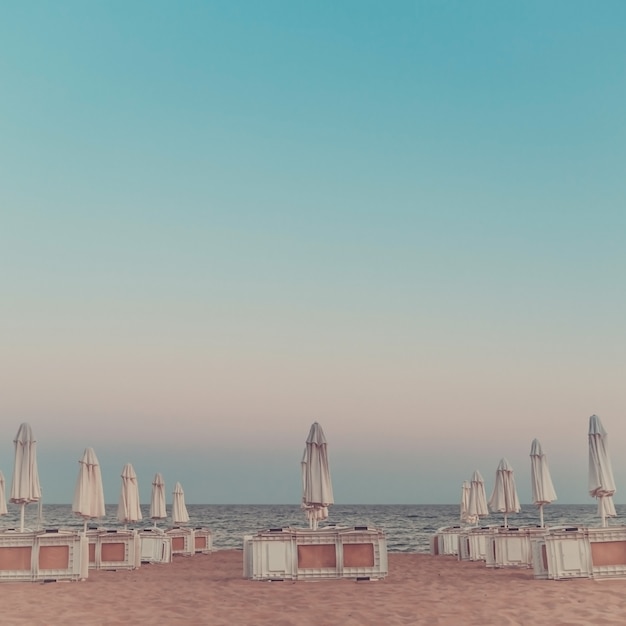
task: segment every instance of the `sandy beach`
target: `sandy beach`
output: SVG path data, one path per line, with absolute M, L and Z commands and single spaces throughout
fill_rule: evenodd
M 31 626 L 153 624 L 173 625 L 346 626 L 491 624 L 506 625 L 550 624 L 555 625 L 624 624 L 623 597 L 626 587 L 625 580 L 593 580 L 545 581 L 535 580 L 530 569 L 487 569 L 483 563 L 461 562 L 452 557 L 397 553 L 389 554 L 389 576 L 383 580 L 360 582 L 342 580 L 283 582 L 260 582 L 245 580 L 242 576 L 242 551 L 222 550 L 211 554 L 175 558 L 172 564 L 146 565 L 131 571 L 90 571 L 88 581 L 51 583 L 5 583 L 0 588 L 3 624 Z

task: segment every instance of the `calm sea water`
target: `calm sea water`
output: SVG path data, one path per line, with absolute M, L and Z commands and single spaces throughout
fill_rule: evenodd
M 459 505 L 336 505 L 330 508 L 329 525 L 354 526 L 367 526 L 381 528 L 386 532 L 389 552 L 428 552 L 430 537 L 439 527 L 458 525 Z M 215 549 L 242 548 L 242 536 L 269 528 L 291 527 L 307 527 L 300 506 L 288 505 L 187 505 L 191 526 L 202 526 L 212 529 Z M 599 526 L 595 503 L 584 505 L 566 505 L 552 504 L 544 508 L 545 525 L 566 525 Z M 42 522 L 40 528 L 83 528 L 82 520 L 72 515 L 70 505 L 45 505 L 41 507 Z M 533 525 L 539 523 L 538 511 L 531 505 L 526 505 L 519 514 L 509 516 L 509 526 Z M 107 518 L 97 521 L 98 526 L 110 528 L 121 528 L 116 519 L 117 505 L 109 505 L 107 509 Z M 11 504 L 9 514 L 0 519 L 0 526 L 13 527 L 19 524 L 19 508 Z M 38 528 L 38 506 L 33 504 L 26 507 L 26 527 Z M 621 525 L 626 517 L 626 505 L 617 505 L 618 518 L 609 521 L 610 525 Z M 149 511 L 147 506 L 142 508 L 145 518 L 133 528 L 152 527 L 153 521 L 148 519 Z M 483 520 L 482 524 L 502 524 L 502 516 L 493 514 Z M 167 523 L 160 522 L 160 527 L 167 528 Z

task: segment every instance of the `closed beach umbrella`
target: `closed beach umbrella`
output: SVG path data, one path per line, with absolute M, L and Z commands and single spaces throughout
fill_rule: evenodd
M 488 504 L 491 510 L 495 512 L 503 513 L 504 517 L 504 527 L 508 527 L 508 515 L 514 513 L 518 513 L 521 509 L 516 489 L 513 471 L 507 460 L 504 457 L 500 462 L 497 468 L 495 486 Z
M 303 458 L 301 463 L 303 492 L 302 501 L 302 507 L 305 511 L 311 529 L 317 529 L 318 521 L 328 518 L 328 507 L 334 503 L 333 493 L 327 449 L 327 442 L 321 426 L 316 421 L 311 427 L 306 443 Z
M 21 423 L 14 441 L 15 447 L 15 459 L 10 498 L 11 503 L 20 504 L 21 508 L 20 517 L 20 532 L 24 531 L 24 509 L 27 504 L 37 502 L 41 499 L 41 490 L 38 473 L 36 454 L 36 443 L 30 426 L 26 423 Z
M 488 509 L 483 476 L 476 469 L 470 482 L 470 488 L 468 509 L 467 518 L 468 523 L 477 524 L 480 518 L 486 517 L 489 513 Z
M 8 512 L 6 500 L 5 487 L 5 479 L 3 474 L 0 470 L 0 515 L 6 515 Z
M 117 519 L 127 527 L 127 524 L 136 522 L 142 519 L 137 478 L 136 474 L 132 465 L 129 463 L 124 466 L 121 476 L 122 480 L 120 497 L 118 506 Z
M 540 514 L 540 526 L 544 527 L 543 505 L 553 502 L 557 497 L 551 478 L 547 459 L 538 440 L 532 440 L 530 455 L 531 461 L 531 482 L 533 503 L 539 508 Z
M 160 473 L 156 473 L 152 483 L 152 488 L 150 510 L 150 518 L 154 520 L 154 525 L 156 528 L 157 520 L 166 519 L 167 517 L 165 490 L 165 484 L 162 476 Z
M 179 481 L 175 485 L 173 493 L 172 510 L 172 520 L 175 525 L 188 523 L 190 518 L 185 504 L 184 492 Z
M 606 517 L 616 517 L 616 512 L 613 500 L 613 496 L 616 490 L 611 463 L 608 447 L 608 436 L 597 415 L 591 415 L 589 422 L 589 494 L 598 500 L 598 513 L 602 520 L 602 527 L 607 526 Z
M 469 505 L 471 486 L 469 481 L 464 481 L 462 484 L 461 496 L 460 509 L 460 521 L 463 523 L 471 523 L 469 519 Z
M 88 520 L 93 519 L 101 518 L 106 515 L 101 470 L 97 457 L 93 448 L 86 448 L 84 452 L 83 456 L 79 462 L 79 472 L 74 494 L 72 509 L 74 514 L 83 518 L 84 522 L 84 531 L 86 531 Z

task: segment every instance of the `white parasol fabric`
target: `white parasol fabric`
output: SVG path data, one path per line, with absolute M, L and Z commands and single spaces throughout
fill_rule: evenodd
M 160 473 L 156 473 L 152 483 L 152 488 L 150 508 L 150 518 L 154 520 L 154 524 L 156 528 L 157 520 L 167 519 L 165 488 L 165 484 L 162 476 Z
M 93 448 L 85 448 L 83 456 L 79 462 L 79 472 L 77 482 L 75 488 L 72 510 L 74 514 L 83 518 L 84 522 L 84 532 L 87 528 L 87 521 L 91 519 L 103 518 L 106 514 L 101 470 L 98 459 Z
M 462 486 L 461 494 L 460 511 L 460 521 L 463 523 L 473 523 L 473 520 L 469 520 L 469 502 L 470 498 L 471 486 L 469 481 L 463 481 Z
M 0 516 L 5 515 L 8 513 L 7 505 L 6 500 L 5 483 L 5 479 L 3 474 L 0 470 Z
M 538 440 L 534 439 L 531 445 L 530 457 L 531 461 L 531 472 L 532 500 L 534 504 L 538 507 L 540 514 L 540 526 L 544 528 L 544 522 L 543 507 L 557 499 L 550 473 L 547 459 Z
M 118 507 L 117 518 L 120 522 L 125 524 L 137 522 L 142 519 L 137 478 L 135 471 L 132 465 L 129 463 L 124 466 L 121 476 L 122 480 L 120 497 Z
M 490 509 L 494 512 L 504 513 L 504 527 L 508 527 L 508 515 L 514 513 L 518 513 L 521 508 L 516 489 L 513 471 L 507 460 L 504 457 L 500 462 L 497 469 L 496 474 L 495 486 L 488 504 Z
M 468 509 L 467 516 L 467 522 L 471 524 L 477 524 L 480 518 L 485 517 L 489 515 L 483 477 L 478 470 L 475 470 L 470 483 L 470 488 Z
M 598 513 L 602 520 L 602 527 L 607 525 L 606 518 L 617 516 L 613 500 L 613 496 L 616 490 L 608 447 L 608 436 L 598 416 L 593 414 L 589 420 L 589 479 L 588 483 L 590 495 L 598 500 Z
M 328 518 L 328 507 L 334 503 L 333 493 L 327 449 L 327 442 L 323 430 L 319 423 L 315 422 L 311 427 L 307 440 L 301 464 L 303 493 L 301 506 L 305 511 L 311 529 L 317 529 L 318 521 Z
M 20 531 L 24 532 L 24 509 L 27 504 L 37 502 L 41 499 L 41 490 L 38 473 L 36 454 L 36 443 L 30 425 L 26 423 L 21 423 L 14 441 L 15 447 L 15 456 L 14 469 L 11 488 L 10 502 L 21 505 L 20 522 Z
M 175 485 L 173 493 L 172 510 L 172 520 L 174 525 L 188 523 L 190 518 L 185 504 L 184 492 L 179 481 Z

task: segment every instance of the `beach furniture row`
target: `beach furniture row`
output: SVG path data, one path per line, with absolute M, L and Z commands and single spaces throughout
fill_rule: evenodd
M 469 527 L 452 526 L 439 528 L 430 538 L 430 551 L 431 555 L 457 556 L 460 560 L 477 561 L 486 561 L 487 545 L 489 538 L 498 531 L 498 526 Z
M 121 529 L 102 529 L 92 528 L 84 532 L 62 529 L 49 529 L 38 531 L 7 529 L 0 531 L 0 582 L 11 581 L 73 581 L 87 579 L 89 569 L 117 570 L 136 569 L 143 563 L 170 563 L 173 555 L 191 556 L 195 554 L 206 554 L 212 552 L 212 532 L 205 528 L 176 527 L 168 530 L 154 529 L 135 530 Z
M 626 577 L 626 526 L 593 528 L 563 527 L 550 529 L 546 534 L 534 541 L 533 546 L 534 555 L 533 562 L 534 577 L 538 579 L 560 580 L 578 578 L 592 578 L 596 579 Z
M 244 536 L 243 546 L 244 558 L 244 577 L 253 580 L 301 580 L 334 579 L 375 580 L 384 578 L 388 572 L 386 536 L 382 530 L 365 526 L 353 527 L 329 527 L 315 530 L 309 529 L 279 528 L 260 531 L 255 535 Z
M 463 528 L 458 526 L 440 528 L 431 538 L 431 555 L 454 555 L 463 561 L 484 561 L 488 567 L 510 567 L 514 566 L 531 567 L 533 555 L 531 543 L 533 538 L 544 535 L 547 530 L 538 526 L 516 527 L 488 526 Z
M 532 567 L 534 579 L 562 580 L 576 578 L 607 578 L 626 577 L 626 526 L 602 527 L 593 528 L 569 526 L 543 528 L 533 526 L 516 528 L 491 526 L 464 528 L 456 526 L 440 528 L 431 539 L 431 555 L 455 555 L 454 543 L 456 539 L 456 556 L 463 561 L 484 561 L 487 567 Z
M 135 569 L 143 563 L 169 563 L 174 555 L 189 556 L 202 553 L 207 554 L 212 551 L 212 532 L 206 528 L 175 527 L 167 530 L 153 528 L 138 530 L 88 530 L 90 555 L 89 566 L 94 569 Z
M 209 554 L 212 550 L 212 533 L 209 529 L 201 527 L 192 528 L 190 527 L 180 527 L 177 526 L 164 532 L 171 540 L 171 550 L 173 555 L 188 556 L 192 556 L 195 554 Z
M 544 533 L 545 529 L 533 526 L 525 527 L 492 527 L 488 526 L 472 529 L 459 535 L 459 560 L 476 561 L 484 561 L 487 567 L 497 568 L 504 567 L 532 567 L 532 555 L 531 542 L 534 537 Z

